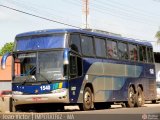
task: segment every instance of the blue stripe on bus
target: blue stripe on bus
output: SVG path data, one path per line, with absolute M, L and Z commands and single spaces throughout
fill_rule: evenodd
M 59 86 L 60 85 L 61 87 L 62 88 L 68 88 L 68 82 L 64 81 L 66 82 L 61 82 L 53 83 L 49 85 L 48 84 L 46 85 L 33 85 L 35 86 L 27 85 L 12 85 L 12 90 L 15 91 L 19 91 L 24 93 L 25 94 L 35 94 L 35 91 L 37 95 L 38 94 L 50 93 L 50 91 L 58 89 L 60 89 Z M 60 83 L 61 84 L 63 85 L 61 86 Z

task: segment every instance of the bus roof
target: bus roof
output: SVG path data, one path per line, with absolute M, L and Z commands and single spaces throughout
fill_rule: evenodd
M 40 30 L 28 32 L 22 33 L 17 35 L 16 37 L 32 36 L 35 35 L 42 35 L 56 33 L 81 33 L 95 36 L 107 38 L 115 39 L 126 42 L 134 43 L 142 45 L 152 46 L 153 45 L 149 42 L 145 42 L 147 41 L 140 40 L 129 38 L 119 36 L 113 35 L 109 35 L 95 32 L 91 32 L 86 30 L 80 29 L 48 29 L 46 30 Z

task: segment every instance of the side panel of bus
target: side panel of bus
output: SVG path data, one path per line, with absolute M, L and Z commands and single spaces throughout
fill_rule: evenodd
M 84 81 L 82 79 L 82 85 L 79 96 L 78 102 L 82 102 L 83 90 L 85 86 L 85 83 L 90 83 L 93 85 L 94 95 L 94 102 L 102 102 L 121 101 L 127 101 L 128 95 L 128 89 L 131 83 L 132 84 L 136 86 L 134 87 L 138 87 L 138 85 L 142 85 L 146 101 L 147 100 L 153 100 L 155 97 L 155 73 L 151 73 L 154 71 L 154 65 L 146 64 L 138 64 L 136 65 L 132 63 L 122 63 L 117 61 L 117 62 L 109 60 L 101 60 L 103 59 L 96 60 L 99 62 L 94 62 L 93 58 L 92 60 L 88 58 L 87 58 L 83 61 L 86 61 L 85 65 L 86 64 L 90 64 L 90 66 L 86 72 L 85 74 Z M 92 63 L 87 63 L 87 60 L 88 61 L 92 61 Z

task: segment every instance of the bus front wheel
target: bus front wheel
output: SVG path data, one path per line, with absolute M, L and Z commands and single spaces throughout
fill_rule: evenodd
M 84 89 L 83 96 L 83 102 L 80 106 L 80 110 L 85 110 L 86 111 L 87 110 L 91 110 L 93 107 L 93 103 L 94 105 L 93 100 L 93 94 L 90 88 L 91 87 L 87 87 Z
M 11 112 L 16 112 L 17 110 L 16 106 L 14 104 L 12 100 L 11 108 Z

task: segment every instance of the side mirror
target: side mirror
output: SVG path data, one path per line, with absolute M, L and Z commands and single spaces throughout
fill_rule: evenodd
M 69 49 L 65 49 L 64 52 L 64 63 L 63 61 L 64 65 L 68 65 L 69 63 Z
M 6 67 L 6 61 L 9 56 L 11 56 L 11 54 L 12 53 L 8 52 L 4 54 L 1 60 L 1 69 L 3 69 L 3 71 Z

